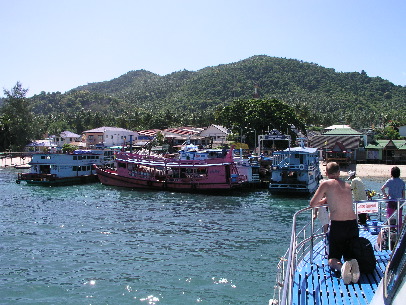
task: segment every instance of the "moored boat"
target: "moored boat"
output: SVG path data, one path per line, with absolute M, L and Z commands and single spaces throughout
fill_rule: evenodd
M 313 193 L 317 188 L 322 177 L 319 166 L 319 160 L 317 150 L 317 148 L 313 148 L 305 147 L 303 146 L 288 148 L 282 151 L 277 151 L 273 153 L 271 180 L 269 187 L 271 193 L 278 194 L 303 194 L 308 195 Z
M 31 161 L 29 162 L 30 170 L 28 173 L 19 173 L 16 182 L 19 183 L 24 180 L 27 184 L 46 185 L 61 185 L 78 184 L 92 182 L 96 182 L 98 178 L 92 164 L 105 165 L 111 164 L 114 156 L 112 150 L 76 150 L 71 153 L 43 153 L 33 154 Z
M 117 153 L 115 161 L 115 169 L 96 166 L 96 170 L 101 184 L 134 188 L 140 188 L 160 190 L 193 191 L 230 190 L 240 188 L 247 178 L 240 175 L 232 158 L 232 150 L 219 155 L 214 153 L 210 158 L 203 156 L 196 157 L 174 158 L 168 158 L 157 156 L 141 155 L 141 154 L 122 152 Z
M 261 185 L 260 174 L 260 165 L 258 161 L 258 157 L 252 156 L 243 156 L 242 149 L 234 149 L 234 146 L 231 147 L 233 154 L 233 161 L 237 168 L 239 175 L 247 177 L 243 186 L 255 187 Z M 227 153 L 227 149 L 200 149 L 195 145 L 191 144 L 187 144 L 179 152 L 179 160 L 206 160 L 216 158 L 221 158 L 225 157 Z
M 338 274 L 329 268 L 327 259 L 328 247 L 328 241 L 327 236 L 322 227 L 317 225 L 314 217 L 314 210 L 310 207 L 298 211 L 293 218 L 291 238 L 289 249 L 279 262 L 273 298 L 269 301 L 269 305 L 307 304 L 403 304 L 406 291 L 405 281 L 406 277 L 406 262 L 405 258 L 406 242 L 406 226 L 400 227 L 395 224 L 395 220 L 400 218 L 396 211 L 389 220 L 384 218 L 387 200 L 370 200 L 355 203 L 359 213 L 369 210 L 371 220 L 367 226 L 359 225 L 359 235 L 368 239 L 373 246 L 377 265 L 371 273 L 362 273 L 357 283 L 345 284 Z M 379 232 L 392 232 L 386 241 Z M 405 206 L 405 200 L 398 200 L 399 207 Z M 361 207 L 368 208 L 362 212 Z

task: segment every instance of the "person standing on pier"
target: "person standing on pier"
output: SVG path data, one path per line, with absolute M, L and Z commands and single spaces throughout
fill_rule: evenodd
M 353 197 L 354 202 L 359 201 L 367 200 L 368 199 L 366 193 L 365 187 L 363 181 L 358 177 L 356 177 L 356 172 L 354 171 L 349 171 L 348 174 L 349 175 L 348 179 L 346 179 L 351 181 L 351 186 Z M 361 213 L 359 214 L 358 215 L 358 220 L 359 224 L 364 225 L 366 224 L 367 218 L 367 214 L 365 213 Z
M 322 181 L 309 203 L 311 207 L 316 207 L 327 203 L 329 209 L 330 219 L 329 251 L 328 262 L 331 268 L 341 272 L 341 276 L 345 284 L 349 284 L 350 282 L 357 283 L 360 276 L 359 266 L 357 260 L 352 258 L 351 249 L 349 246 L 350 240 L 359 236 L 357 218 L 353 208 L 353 203 L 351 185 L 340 179 L 340 166 L 335 162 L 329 162 L 326 167 L 326 173 L 328 180 Z M 343 264 L 341 260 L 342 256 L 345 259 Z

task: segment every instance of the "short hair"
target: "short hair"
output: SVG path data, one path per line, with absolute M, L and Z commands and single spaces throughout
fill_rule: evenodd
M 394 167 L 392 167 L 391 170 L 391 176 L 394 178 L 399 178 L 400 176 L 400 168 L 396 166 Z
M 326 170 L 327 174 L 333 174 L 338 173 L 340 172 L 340 168 L 338 163 L 334 162 L 329 162 L 326 167 Z

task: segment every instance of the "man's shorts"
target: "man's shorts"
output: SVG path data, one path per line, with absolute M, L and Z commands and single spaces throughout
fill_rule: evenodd
M 355 220 L 339 221 L 331 221 L 329 237 L 329 252 L 328 259 L 334 258 L 340 260 L 344 256 L 344 260 L 348 260 L 352 259 L 351 250 L 349 246 L 349 242 L 350 240 L 359 236 L 359 232 L 356 218 Z

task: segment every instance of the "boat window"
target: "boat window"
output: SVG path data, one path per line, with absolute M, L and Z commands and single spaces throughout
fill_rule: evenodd
M 118 162 L 118 167 L 121 168 L 126 168 L 126 164 L 121 162 Z
M 78 171 L 78 167 L 77 166 L 73 166 L 72 169 L 74 171 Z
M 73 160 L 77 160 L 77 156 L 73 156 Z

